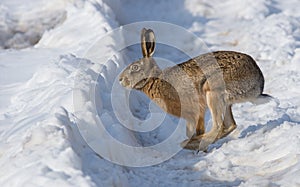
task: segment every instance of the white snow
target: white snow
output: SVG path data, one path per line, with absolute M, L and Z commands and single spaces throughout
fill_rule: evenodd
M 300 186 L 300 180 L 300 33 L 300 2 L 296 0 L 283 1 L 275 0 L 240 1 L 236 0 L 221 1 L 217 0 L 168 0 L 164 1 L 128 0 L 80 0 L 64 1 L 28 0 L 20 2 L 16 0 L 2 0 L 0 6 L 0 186 L 196 186 Z M 133 44 L 139 40 L 140 26 L 130 25 L 136 29 L 124 35 L 121 31 L 126 31 L 126 25 L 138 21 L 161 21 L 176 24 L 195 34 L 204 41 L 210 50 L 235 50 L 250 54 L 257 62 L 265 77 L 265 93 L 270 94 L 277 99 L 266 104 L 257 106 L 247 103 L 234 105 L 234 114 L 238 128 L 227 137 L 211 145 L 208 153 L 180 150 L 179 144 L 185 137 L 185 128 L 181 121 L 164 113 L 140 92 L 128 92 L 118 84 L 118 74 L 128 63 L 141 57 L 139 46 L 133 46 L 126 50 L 122 49 L 126 42 Z M 188 57 L 182 53 L 197 54 L 198 43 L 184 36 L 171 38 L 177 31 L 173 30 L 156 36 L 159 41 L 172 40 L 171 44 L 184 46 L 182 51 L 171 49 L 167 46 L 157 45 L 155 56 L 179 63 Z M 152 26 L 157 33 L 159 22 L 144 22 L 142 26 Z M 150 149 L 140 151 L 143 144 Z M 172 135 L 172 142 L 163 142 Z M 98 128 L 99 122 L 106 128 Z M 145 132 L 134 132 L 127 129 L 132 129 Z M 139 164 L 144 167 L 130 167 Z M 124 165 L 113 164 L 110 160 Z

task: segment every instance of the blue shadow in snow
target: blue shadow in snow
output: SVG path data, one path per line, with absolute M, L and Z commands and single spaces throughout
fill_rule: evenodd
M 286 114 L 283 115 L 283 116 L 277 119 L 268 121 L 266 124 L 262 124 L 254 125 L 249 126 L 248 128 L 241 132 L 241 134 L 239 138 L 244 138 L 248 136 L 261 129 L 263 129 L 263 133 L 270 131 L 275 128 L 281 125 L 285 122 L 289 122 L 298 123 L 300 122 L 296 122 L 292 120 L 291 120 L 290 116 Z

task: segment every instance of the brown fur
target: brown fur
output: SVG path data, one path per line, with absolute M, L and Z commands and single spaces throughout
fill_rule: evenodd
M 236 127 L 231 108 L 232 104 L 247 101 L 253 101 L 257 98 L 270 97 L 263 94 L 264 80 L 263 75 L 256 63 L 250 56 L 242 53 L 230 51 L 220 51 L 204 54 L 172 67 L 162 70 L 158 67 L 152 56 L 155 44 L 153 31 L 151 29 L 142 32 L 142 47 L 144 58 L 131 64 L 124 70 L 120 76 L 120 81 L 123 86 L 133 89 L 141 90 L 159 106 L 168 113 L 187 120 L 187 135 L 190 139 L 186 140 L 181 144 L 184 148 L 193 149 L 206 150 L 208 145 L 225 136 L 232 132 Z M 213 126 L 211 132 L 205 133 L 204 116 L 207 106 L 212 114 Z M 151 37 L 143 36 L 146 33 L 151 33 Z M 144 38 L 151 38 L 150 41 L 143 41 Z

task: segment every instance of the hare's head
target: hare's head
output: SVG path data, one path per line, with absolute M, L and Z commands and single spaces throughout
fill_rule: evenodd
M 147 29 L 143 28 L 141 32 L 141 45 L 143 56 L 144 57 L 137 61 L 132 63 L 124 70 L 123 71 L 119 77 L 119 80 L 122 86 L 132 89 L 140 89 L 144 87 L 149 79 L 150 78 L 157 77 L 161 72 L 160 68 L 157 65 L 155 61 L 152 57 L 155 47 L 155 37 L 154 33 L 151 29 Z

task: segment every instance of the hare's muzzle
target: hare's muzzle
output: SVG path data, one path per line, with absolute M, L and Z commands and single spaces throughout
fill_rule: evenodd
M 131 84 L 130 83 L 127 77 L 121 76 L 120 75 L 119 80 L 120 83 L 123 87 L 127 87 Z

